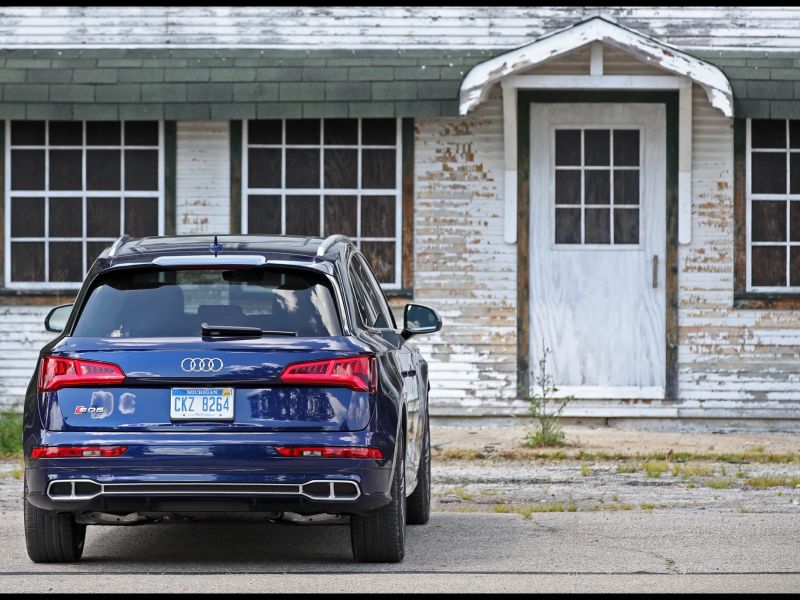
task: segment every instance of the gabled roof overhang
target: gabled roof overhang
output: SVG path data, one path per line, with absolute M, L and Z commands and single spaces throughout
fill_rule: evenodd
M 713 65 L 602 17 L 595 17 L 548 35 L 530 44 L 516 49 L 474 66 L 463 79 L 460 89 L 459 102 L 459 112 L 463 117 L 486 100 L 493 86 L 509 76 L 520 73 L 593 42 L 601 42 L 633 56 L 645 63 L 658 67 L 672 74 L 686 77 L 704 88 L 712 105 L 728 117 L 733 117 L 733 95 L 730 83 L 722 71 Z

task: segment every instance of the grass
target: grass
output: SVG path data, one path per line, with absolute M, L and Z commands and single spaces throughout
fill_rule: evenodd
M 800 463 L 800 453 L 732 452 L 679 452 L 659 451 L 647 453 L 627 453 L 621 452 L 587 451 L 575 448 L 565 449 L 558 449 L 518 447 L 495 452 L 490 457 L 507 460 L 575 460 L 587 463 L 596 462 L 629 462 L 633 461 L 650 462 L 663 462 L 669 459 L 671 463 L 718 462 L 736 464 L 748 463 L 767 464 L 785 464 Z M 435 456 L 440 459 L 463 460 L 477 460 L 489 458 L 489 454 L 476 449 L 446 448 L 435 451 Z
M 19 413 L 9 412 L 0 413 L 0 457 L 18 457 L 22 452 L 22 417 Z
M 636 465 L 632 463 L 622 463 L 617 466 L 617 473 L 635 473 L 638 469 Z
M 652 510 L 656 508 L 656 505 L 651 503 L 641 503 L 640 506 L 641 509 L 647 512 L 652 512 Z
M 765 475 L 763 476 L 753 477 L 746 480 L 745 483 L 749 486 L 755 489 L 764 489 L 776 487 L 784 487 L 786 486 L 794 488 L 800 485 L 800 476 L 789 478 Z
M 685 479 L 692 476 L 707 477 L 714 475 L 714 468 L 710 465 L 694 463 L 677 463 L 673 465 L 672 472 L 673 476 L 679 476 Z
M 591 469 L 589 465 L 584 464 L 582 465 L 581 466 L 581 474 L 584 478 L 585 477 L 589 476 L 591 472 Z
M 648 461 L 642 464 L 642 468 L 648 477 L 657 478 L 669 470 L 669 464 L 665 462 L 655 461 Z
M 736 484 L 735 479 L 721 478 L 719 479 L 712 479 L 705 482 L 706 487 L 713 489 L 727 489 L 732 487 Z
M 470 501 L 474 499 L 473 495 L 465 491 L 463 487 L 458 486 L 451 489 L 449 493 L 454 495 L 462 501 Z

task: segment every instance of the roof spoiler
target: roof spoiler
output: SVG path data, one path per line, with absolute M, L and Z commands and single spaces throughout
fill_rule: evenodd
M 317 257 L 324 256 L 331 247 L 335 244 L 339 242 L 350 242 L 349 237 L 341 234 L 335 234 L 330 236 L 329 236 L 323 240 L 318 248 L 316 253 Z

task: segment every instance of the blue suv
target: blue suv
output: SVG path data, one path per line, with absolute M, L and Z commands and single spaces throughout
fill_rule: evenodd
M 398 562 L 404 557 L 405 524 L 425 524 L 429 519 L 431 462 L 428 408 L 428 367 L 409 337 L 439 331 L 442 321 L 432 308 L 407 304 L 402 329 L 398 328 L 380 286 L 367 261 L 347 237 L 229 236 L 214 238 L 175 236 L 117 240 L 92 266 L 74 304 L 54 308 L 44 322 L 47 329 L 61 334 L 44 347 L 26 395 L 24 418 L 25 486 L 24 520 L 28 554 L 34 562 L 69 562 L 81 558 L 87 524 L 133 524 L 242 512 L 274 517 L 322 514 L 349 515 L 353 557 L 361 562 Z

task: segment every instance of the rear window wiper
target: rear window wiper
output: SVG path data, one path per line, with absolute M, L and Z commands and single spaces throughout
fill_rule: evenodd
M 201 328 L 202 336 L 214 338 L 225 337 L 252 337 L 273 336 L 289 336 L 293 337 L 297 336 L 297 332 L 285 331 L 262 330 L 261 328 L 255 327 L 228 325 L 210 325 L 206 323 L 202 323 Z

